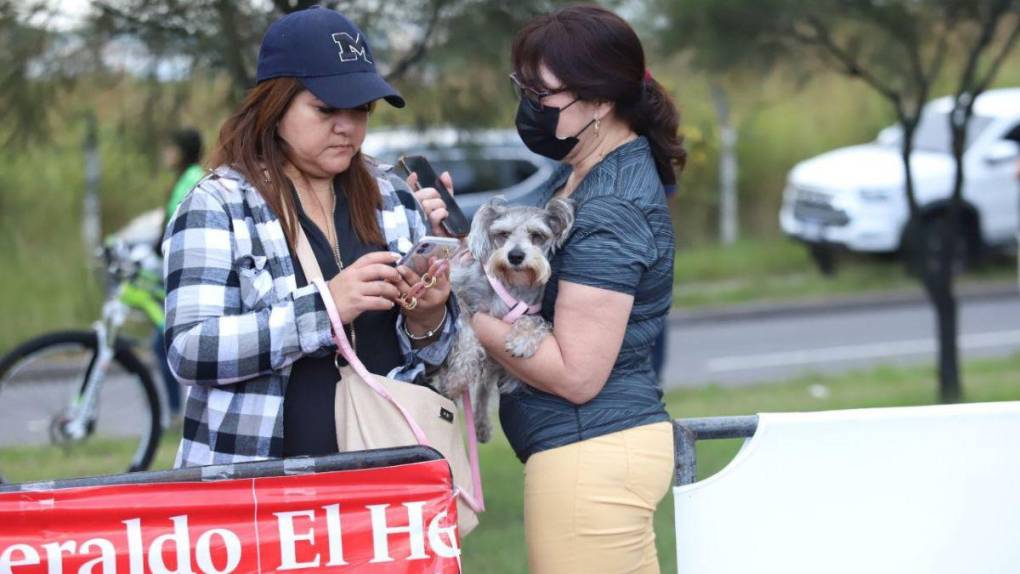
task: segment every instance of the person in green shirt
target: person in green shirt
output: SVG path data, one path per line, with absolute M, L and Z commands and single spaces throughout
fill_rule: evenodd
M 205 175 L 206 171 L 200 164 L 203 148 L 201 135 L 194 128 L 182 128 L 172 134 L 172 143 L 167 145 L 163 151 L 163 163 L 165 167 L 175 170 L 178 175 L 176 182 L 172 188 L 166 204 L 166 214 L 167 220 L 172 216 L 177 207 L 187 194 Z
M 163 166 L 176 172 L 177 178 L 167 198 L 164 225 L 170 220 L 178 206 L 192 189 L 206 174 L 206 170 L 200 165 L 203 151 L 202 137 L 198 131 L 192 128 L 183 128 L 172 133 L 170 141 L 163 149 L 162 160 Z M 170 420 L 175 421 L 180 418 L 182 405 L 180 385 L 169 369 L 167 363 L 163 329 L 157 328 L 153 343 L 153 350 L 160 365 L 166 391 Z

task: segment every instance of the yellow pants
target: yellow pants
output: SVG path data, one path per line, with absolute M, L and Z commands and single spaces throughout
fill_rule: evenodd
M 529 567 L 532 574 L 591 574 L 659 573 L 653 525 L 653 512 L 669 489 L 674 469 L 673 431 L 671 422 L 662 422 L 613 433 L 535 454 L 528 459 L 525 468 L 525 529 L 529 558 Z

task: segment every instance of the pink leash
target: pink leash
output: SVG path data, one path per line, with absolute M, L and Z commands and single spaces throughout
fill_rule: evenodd
M 473 409 L 469 392 L 466 388 L 462 397 L 463 414 L 468 432 L 468 449 L 469 463 L 471 468 L 474 496 L 467 492 L 459 491 L 470 508 L 477 513 L 485 511 L 484 495 L 480 473 L 480 467 L 478 457 L 478 445 L 476 429 L 474 424 Z

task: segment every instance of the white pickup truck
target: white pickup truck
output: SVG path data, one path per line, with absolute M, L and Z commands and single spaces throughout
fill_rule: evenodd
M 783 232 L 810 245 L 831 244 L 862 252 L 893 252 L 900 249 L 908 217 L 904 172 L 900 149 L 901 131 L 897 125 L 882 130 L 874 142 L 834 150 L 798 163 L 789 173 L 779 217 Z M 976 256 L 983 248 L 1015 245 L 1020 219 L 1020 88 L 987 90 L 976 101 L 964 156 L 964 207 L 961 236 L 965 243 L 964 256 Z M 951 152 L 951 137 L 948 118 L 952 103 L 948 96 L 930 102 L 925 106 L 917 132 L 911 162 L 916 198 L 925 218 L 936 223 L 944 216 L 952 189 L 955 167 Z

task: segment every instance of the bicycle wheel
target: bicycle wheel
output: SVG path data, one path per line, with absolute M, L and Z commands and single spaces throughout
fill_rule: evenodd
M 68 415 L 97 361 L 97 337 L 92 331 L 68 331 L 44 335 L 22 344 L 0 360 L 0 474 L 6 482 L 20 482 L 147 470 L 151 462 L 161 433 L 159 400 L 149 370 L 122 340 L 117 342 L 115 354 L 100 385 L 94 417 L 81 438 L 75 438 L 68 424 Z

